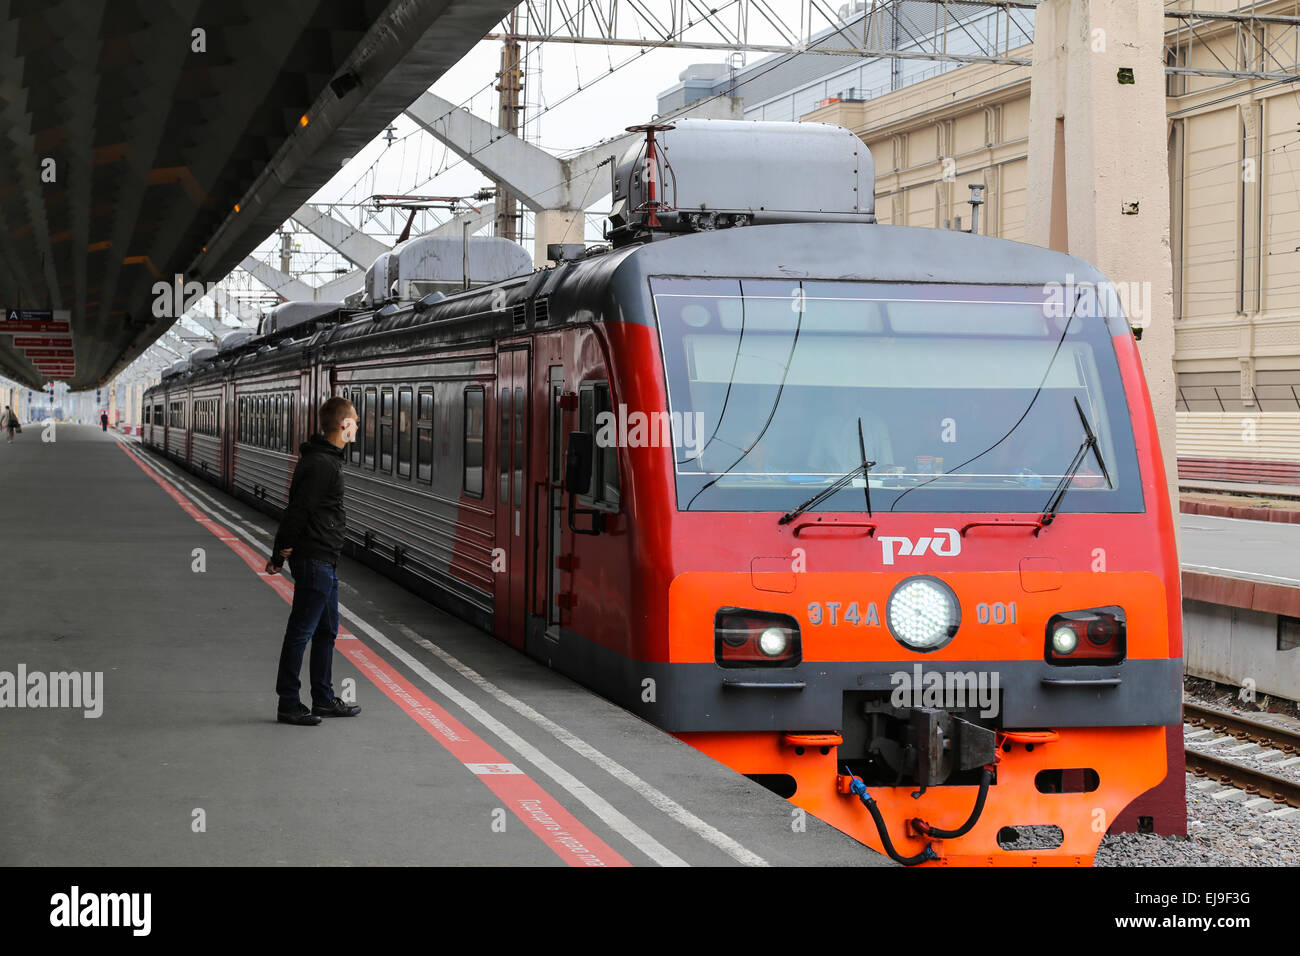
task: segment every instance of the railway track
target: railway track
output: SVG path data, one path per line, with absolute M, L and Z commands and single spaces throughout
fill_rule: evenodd
M 1279 805 L 1300 808 L 1300 781 L 1274 774 L 1198 750 L 1186 748 L 1186 763 L 1188 770 L 1196 776 L 1215 780 L 1242 790 L 1249 795 L 1268 798 Z M 1284 757 L 1300 753 L 1300 733 L 1235 714 L 1228 714 L 1188 702 L 1184 704 L 1184 723 L 1205 728 L 1241 741 L 1280 751 Z

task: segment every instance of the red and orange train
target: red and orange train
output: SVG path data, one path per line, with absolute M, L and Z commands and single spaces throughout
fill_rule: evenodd
M 817 188 L 847 176 L 854 196 L 836 207 L 811 195 L 780 202 L 645 200 L 650 181 L 670 182 L 665 170 L 634 155 L 615 167 L 614 246 L 466 292 L 329 311 L 287 331 L 253 338 L 165 379 L 146 394 L 144 441 L 230 492 L 275 512 L 284 506 L 297 443 L 309 435 L 322 397 L 348 395 L 363 419 L 347 458 L 348 551 L 507 642 L 560 670 L 869 845 L 907 863 L 1086 863 L 1119 813 L 1166 776 L 1166 727 L 1181 723 L 1181 627 L 1173 523 L 1154 422 L 1133 334 L 1101 274 L 1085 262 L 1052 251 L 971 234 L 875 224 L 869 204 L 870 155 L 847 131 L 804 124 L 685 124 L 660 134 L 683 194 L 707 175 L 691 156 L 719 161 L 718 135 L 752 157 L 780 134 L 805 163 L 825 163 Z

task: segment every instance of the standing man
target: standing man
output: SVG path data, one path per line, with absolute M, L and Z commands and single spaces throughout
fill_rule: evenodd
M 13 411 L 7 404 L 4 408 L 3 413 L 0 413 L 0 428 L 3 428 L 7 434 L 7 442 L 11 443 L 14 437 L 15 431 L 19 426 L 17 415 Z
M 108 414 L 106 410 L 103 410 L 100 417 L 102 431 L 106 432 L 109 418 Z
M 347 704 L 334 694 L 332 683 L 332 660 L 338 628 L 338 585 L 335 567 L 344 542 L 345 527 L 343 465 L 344 447 L 356 438 L 358 413 L 349 401 L 337 396 L 324 401 L 319 412 L 321 431 L 300 446 L 300 457 L 291 481 L 289 499 L 264 572 L 276 575 L 287 557 L 294 582 L 294 597 L 280 657 L 276 689 L 279 697 L 277 721 L 302 726 L 318 725 L 323 717 L 349 717 L 359 714 L 360 706 Z M 311 641 L 310 672 L 313 705 L 310 710 L 300 701 L 300 671 L 307 642 Z

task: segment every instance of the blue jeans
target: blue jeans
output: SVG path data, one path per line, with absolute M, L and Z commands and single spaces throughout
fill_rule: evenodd
M 310 673 L 313 706 L 329 706 L 335 697 L 332 685 L 332 660 L 339 623 L 338 610 L 338 585 L 335 567 L 327 561 L 290 555 L 288 562 L 294 581 L 294 596 L 280 657 L 276 690 L 280 699 L 279 708 L 283 711 L 294 710 L 300 703 L 300 673 L 306 645 L 311 642 Z

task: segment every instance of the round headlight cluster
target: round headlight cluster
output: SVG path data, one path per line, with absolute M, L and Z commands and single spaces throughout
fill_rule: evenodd
M 1062 656 L 1068 655 L 1074 651 L 1078 644 L 1078 635 L 1074 628 L 1064 625 L 1060 625 L 1052 632 L 1052 648 L 1055 653 Z
M 785 630 L 779 627 L 768 627 L 759 634 L 758 643 L 759 650 L 768 657 L 778 657 L 785 653 L 789 645 L 789 638 Z
M 953 590 L 939 579 L 926 576 L 916 576 L 904 580 L 895 588 L 888 600 L 886 618 L 889 629 L 896 640 L 913 650 L 922 651 L 936 650 L 947 644 L 957 632 L 960 624 L 960 605 Z

